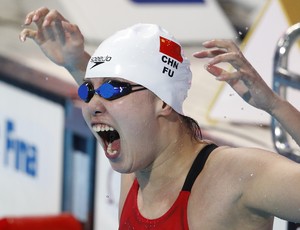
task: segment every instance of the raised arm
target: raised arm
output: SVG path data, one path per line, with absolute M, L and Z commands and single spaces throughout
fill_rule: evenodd
M 194 54 L 194 57 L 199 58 L 211 58 L 211 59 L 206 66 L 207 71 L 216 77 L 217 80 L 221 81 L 225 81 L 247 102 L 251 105 L 259 109 L 261 109 L 267 112 L 280 122 L 285 129 L 295 140 L 300 147 L 300 112 L 287 101 L 281 98 L 271 90 L 265 82 L 244 56 L 238 47 L 233 41 L 227 40 L 211 40 L 202 44 L 206 49 L 203 50 Z M 233 69 L 232 71 L 224 70 L 216 65 L 223 62 L 232 64 Z
M 36 42 L 46 56 L 52 61 L 58 65 L 65 67 L 71 74 L 77 83 L 81 83 L 89 60 L 90 56 L 84 49 L 84 38 L 77 25 L 71 23 L 67 20 L 56 10 L 50 10 L 44 7 L 31 12 L 26 17 L 24 23 L 24 28 L 21 32 L 19 37 L 22 42 L 26 42 L 26 38 L 30 38 Z M 35 22 L 36 25 L 36 29 L 31 29 L 27 27 Z

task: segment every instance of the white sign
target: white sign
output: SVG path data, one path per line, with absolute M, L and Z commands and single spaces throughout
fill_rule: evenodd
M 96 189 L 95 193 L 96 195 L 95 216 L 95 230 L 103 230 L 101 229 L 110 230 L 114 230 L 118 229 L 119 224 L 118 223 L 118 208 L 119 202 L 121 174 L 113 170 L 108 160 L 105 156 L 103 148 L 98 144 L 97 159 L 96 185 Z
M 51 101 L 35 95 L 0 81 L 0 182 L 1 186 L 0 193 L 0 217 L 14 215 L 56 214 L 60 212 L 61 208 L 62 173 L 64 118 L 64 108 L 60 105 Z

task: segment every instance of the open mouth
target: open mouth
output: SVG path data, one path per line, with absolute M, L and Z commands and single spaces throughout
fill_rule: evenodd
M 118 132 L 113 128 L 107 125 L 103 124 L 98 124 L 100 125 L 95 125 L 93 126 L 93 130 L 100 136 L 103 141 L 105 149 L 106 154 L 108 158 L 115 158 L 119 155 L 118 154 L 120 147 L 120 137 Z

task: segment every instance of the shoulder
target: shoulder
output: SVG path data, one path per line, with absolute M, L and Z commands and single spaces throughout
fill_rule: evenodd
M 198 176 L 193 186 L 191 196 L 194 204 L 202 204 L 203 201 L 210 201 L 210 205 L 214 204 L 212 199 L 223 197 L 219 202 L 224 208 L 228 209 L 233 206 L 235 202 L 239 200 L 247 187 L 252 183 L 254 178 L 258 175 L 263 175 L 262 170 L 266 169 L 265 165 L 271 163 L 267 159 L 273 154 L 265 150 L 253 148 L 237 148 L 225 146 L 220 146 L 211 153 L 202 171 Z M 218 209 L 218 206 L 213 208 Z
M 255 148 L 243 148 L 219 147 L 212 152 L 207 161 L 203 170 L 198 177 L 193 187 L 189 203 L 189 209 L 193 210 L 200 209 L 204 206 L 205 211 L 211 210 L 211 213 L 221 212 L 223 216 L 223 213 L 239 213 L 239 216 L 250 212 L 258 216 L 267 217 L 271 214 L 277 214 L 273 204 L 284 207 L 292 207 L 293 203 L 298 204 L 296 201 L 300 195 L 293 191 L 299 191 L 300 187 L 300 183 L 298 179 L 300 174 L 300 168 L 298 164 L 278 154 L 263 149 Z M 200 217 L 196 214 L 190 218 L 196 221 Z M 285 198 L 287 197 L 293 197 L 293 202 Z M 282 196 L 282 194 L 290 194 L 287 196 Z
M 281 162 L 284 157 L 280 156 L 279 154 L 268 151 L 263 149 L 255 148 L 233 147 L 224 146 L 220 146 L 213 151 L 210 155 L 206 163 L 204 168 L 197 181 L 196 186 L 202 184 L 204 180 L 209 180 L 213 177 L 214 183 L 222 183 L 215 180 L 225 181 L 229 184 L 231 183 L 234 185 L 238 181 L 241 188 L 247 183 L 251 180 L 254 174 L 263 174 L 267 170 L 273 167 L 276 162 L 280 163 Z M 287 161 L 285 159 L 283 161 Z
M 208 160 L 203 176 L 204 180 L 213 185 L 213 183 L 225 188 L 230 186 L 232 187 L 231 192 L 237 196 L 243 194 L 243 197 L 247 197 L 246 194 L 251 196 L 260 190 L 266 189 L 266 187 L 271 187 L 277 183 L 278 179 L 282 180 L 295 177 L 292 175 L 299 175 L 300 171 L 299 165 L 285 157 L 284 157 L 277 153 L 262 149 L 256 148 L 242 148 L 220 147 L 213 152 Z M 198 180 L 197 186 L 201 187 L 202 180 Z M 212 177 L 214 182 L 210 182 Z
M 245 164 L 249 165 L 250 164 L 256 164 L 260 162 L 261 163 L 266 163 L 271 162 L 276 159 L 283 158 L 279 154 L 266 150 L 258 148 L 250 147 L 235 147 L 221 146 L 214 150 L 209 159 L 209 164 L 217 166 L 221 164 L 226 164 L 226 165 L 235 167 L 240 168 Z

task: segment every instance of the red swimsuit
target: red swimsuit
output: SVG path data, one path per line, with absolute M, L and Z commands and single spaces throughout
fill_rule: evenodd
M 194 182 L 199 174 L 202 170 L 207 159 L 209 155 L 217 146 L 213 144 L 204 147 L 199 153 L 194 161 L 192 166 L 186 178 L 184 185 L 172 207 L 163 215 L 161 217 L 154 219 L 147 219 L 142 216 L 138 209 L 137 202 L 137 198 L 139 187 L 137 179 L 136 178 L 129 192 L 124 205 L 121 216 L 119 230 L 144 230 L 153 229 L 162 230 L 166 229 L 179 230 L 188 230 L 187 212 L 187 208 L 189 196 Z

